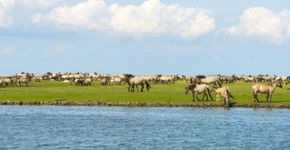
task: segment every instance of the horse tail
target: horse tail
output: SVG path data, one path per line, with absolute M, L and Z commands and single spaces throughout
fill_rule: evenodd
M 213 99 L 211 95 L 210 89 L 208 88 L 206 89 L 208 96 L 209 94 L 209 96 L 212 101 Z
M 148 81 L 146 79 L 145 82 L 147 91 L 149 91 L 151 87 Z

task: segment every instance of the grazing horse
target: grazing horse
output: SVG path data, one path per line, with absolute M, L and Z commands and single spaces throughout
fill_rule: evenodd
M 285 84 L 288 85 L 290 82 L 290 76 L 288 76 L 285 80 Z
M 81 86 L 82 84 L 82 80 L 80 79 L 75 79 L 74 81 L 77 86 Z
M 277 87 L 282 88 L 283 86 L 282 87 L 282 82 L 280 81 L 276 82 L 271 84 L 272 85 L 256 84 L 252 86 L 252 90 L 254 101 L 255 102 L 259 102 L 257 95 L 259 93 L 268 95 L 266 97 L 266 99 L 267 103 L 269 99 L 270 103 L 272 99 L 272 96 L 276 88 Z
M 218 96 L 222 96 L 224 99 L 224 105 L 229 106 L 230 104 L 230 98 L 234 98 L 232 95 L 230 90 L 228 86 L 223 86 L 223 87 L 216 89 L 215 92 L 217 95 Z
M 22 85 L 28 86 L 29 81 L 30 80 L 25 78 L 21 78 L 17 80 L 18 87 L 19 86 L 23 86 Z
M 103 85 L 107 86 L 109 83 L 109 78 L 103 78 L 100 80 L 101 84 L 102 85 Z
M 110 82 L 113 84 L 120 85 L 122 84 L 123 80 L 121 77 L 113 77 L 115 78 L 111 78 Z
M 88 79 L 75 79 L 75 84 L 79 86 L 91 86 L 92 84 L 92 79 L 90 78 L 86 78 Z
M 195 101 L 195 94 L 196 96 L 198 101 L 200 100 L 197 95 L 197 94 L 201 94 L 203 93 L 202 101 L 203 101 L 205 96 L 206 96 L 206 100 L 208 101 L 208 98 L 209 96 L 212 101 L 213 99 L 211 95 L 209 86 L 205 84 L 199 84 L 191 83 L 190 85 L 186 86 L 185 90 L 186 88 L 186 90 L 185 94 L 187 95 L 189 91 L 191 91 L 193 96 L 193 101 Z
M 138 85 L 142 86 L 141 87 L 140 93 L 141 92 L 145 91 L 144 90 L 144 85 L 146 85 L 147 92 L 148 91 L 149 91 L 151 87 L 148 81 L 145 79 L 141 77 L 136 77 L 130 74 L 126 74 L 124 80 L 128 85 L 128 92 L 134 92 L 134 88 L 136 85 L 137 91 L 138 93 L 139 89 L 138 91 Z
M 92 79 L 90 78 L 86 78 L 88 79 L 84 79 L 82 82 L 82 86 L 91 86 L 92 84 Z
M 6 82 L 4 80 L 0 80 L 0 87 L 6 87 Z
M 3 79 L 5 80 L 1 80 L 5 83 L 5 86 L 11 85 L 12 83 L 12 79 Z

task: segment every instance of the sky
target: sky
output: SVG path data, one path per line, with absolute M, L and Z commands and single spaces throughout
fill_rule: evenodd
M 0 0 L 0 57 L 1 68 L 0 74 L 12 74 L 20 72 L 32 72 L 38 74 L 49 72 L 88 72 L 109 73 L 113 74 L 120 73 L 147 74 L 218 74 L 233 75 L 252 74 L 289 75 L 290 55 L 290 1 L 286 0 L 245 0 L 241 1 L 223 0 L 216 1 L 208 0 L 125 0 L 121 1 L 111 0 Z

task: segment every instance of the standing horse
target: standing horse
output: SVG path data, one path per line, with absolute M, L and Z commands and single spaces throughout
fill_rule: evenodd
M 21 78 L 17 80 L 18 87 L 19 86 L 23 86 L 22 85 L 28 86 L 29 81 L 30 80 L 25 78 Z
M 257 95 L 259 93 L 268 95 L 266 97 L 266 99 L 267 103 L 269 99 L 270 103 L 272 99 L 272 96 L 276 88 L 277 87 L 282 88 L 283 86 L 282 87 L 282 82 L 280 81 L 276 82 L 271 84 L 272 85 L 256 84 L 252 86 L 252 90 L 254 101 L 255 102 L 259 102 Z
M 128 85 L 128 92 L 134 92 L 135 85 L 137 89 L 137 93 L 139 91 L 138 89 L 138 85 L 142 86 L 141 87 L 140 93 L 141 92 L 145 91 L 144 90 L 144 85 L 146 85 L 147 92 L 148 91 L 149 91 L 151 87 L 148 81 L 145 79 L 141 77 L 136 77 L 130 74 L 126 74 L 124 80 Z
M 189 91 L 191 91 L 193 96 L 193 101 L 195 101 L 195 94 L 196 96 L 198 101 L 200 100 L 197 95 L 200 94 L 204 93 L 203 94 L 202 100 L 203 102 L 205 95 L 206 97 L 207 102 L 208 100 L 208 98 L 209 96 L 212 101 L 213 99 L 211 95 L 209 86 L 205 84 L 197 84 L 193 83 L 185 87 L 186 91 L 185 94 L 187 95 Z

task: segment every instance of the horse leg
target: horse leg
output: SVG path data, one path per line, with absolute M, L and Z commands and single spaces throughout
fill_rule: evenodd
M 253 91 L 253 96 L 255 104 L 257 101 L 258 103 L 257 93 Z
M 272 93 L 269 94 L 270 104 L 272 100 Z
M 140 92 L 143 92 L 144 88 L 144 84 L 141 84 L 141 88 Z
M 231 105 L 230 104 L 229 98 L 225 97 L 224 99 L 225 101 L 225 105 L 227 106 Z
M 131 85 L 128 81 L 128 92 L 131 92 Z
M 207 93 L 210 98 L 211 102 L 213 99 L 211 95 L 211 93 L 209 89 L 207 89 Z
M 198 96 L 198 94 L 196 94 L 196 97 L 199 102 L 200 100 Z
M 192 92 L 193 98 L 193 103 L 195 100 L 195 96 L 194 92 Z
M 206 101 L 208 101 L 208 94 L 206 93 L 204 93 L 204 96 L 206 96 Z
M 269 98 L 269 92 L 266 96 L 266 102 L 268 102 Z
M 136 91 L 134 89 L 135 87 L 134 82 L 131 86 L 131 92 L 132 92 Z
M 260 102 L 258 100 L 257 94 L 255 93 L 253 93 L 254 102 L 256 103 Z
M 133 83 L 131 86 L 131 92 L 135 92 L 135 85 Z

